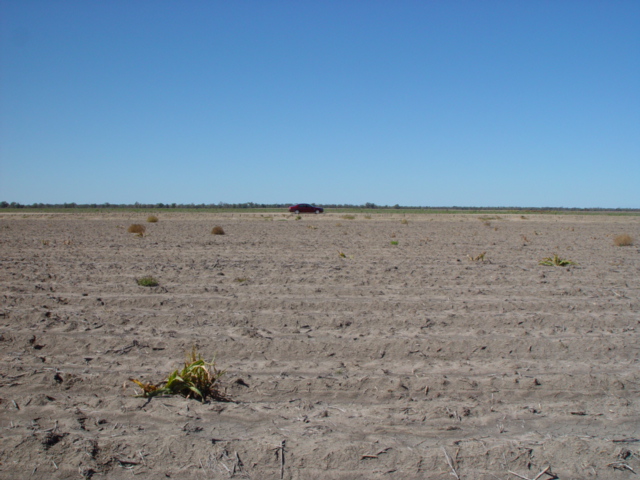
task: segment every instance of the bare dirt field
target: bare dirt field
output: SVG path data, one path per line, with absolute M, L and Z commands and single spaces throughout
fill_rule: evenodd
M 640 217 L 595 215 L 357 215 L 354 220 L 335 213 L 303 216 L 300 221 L 290 214 L 159 213 L 159 223 L 146 223 L 146 213 L 0 214 L 0 479 L 228 479 L 553 479 L 631 479 L 640 473 Z M 158 383 L 181 364 L 193 346 L 227 372 L 221 380 L 232 402 L 202 402 L 175 396 L 144 399 L 129 377 Z M 538 261 L 555 253 L 578 264 L 564 267 L 540 266 Z M 637 240 L 634 246 L 615 246 L 612 238 L 625 232 Z M 147 233 L 142 239 L 126 231 L 131 223 L 144 223 Z M 140 287 L 135 280 L 148 274 L 158 279 L 159 287 Z M 227 235 L 211 235 L 213 226 L 221 225 Z

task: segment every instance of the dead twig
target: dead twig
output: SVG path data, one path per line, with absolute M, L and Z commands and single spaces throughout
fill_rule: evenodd
M 281 464 L 280 475 L 280 479 L 283 479 L 284 477 L 285 457 L 284 459 L 285 450 L 285 446 L 286 440 L 282 440 L 280 448 L 280 456 Z
M 628 470 L 636 474 L 632 467 L 625 463 L 621 462 L 615 462 L 607 465 L 607 466 L 611 467 L 616 470 Z
M 535 476 L 533 480 L 539 480 L 544 474 L 548 475 L 553 479 L 557 479 L 558 477 L 550 471 L 551 467 L 549 466 L 548 466 L 537 475 Z
M 552 467 L 548 466 L 545 468 L 536 475 L 532 480 L 540 480 L 541 477 L 546 474 L 551 478 L 548 480 L 553 480 L 558 478 L 557 475 L 556 475 L 551 472 L 551 468 Z M 523 479 L 524 480 L 530 480 L 528 477 L 523 476 L 515 472 L 509 470 L 508 473 L 509 473 Z
M 374 454 L 365 454 L 361 456 L 361 460 L 364 459 L 375 459 L 379 457 L 379 455 L 383 454 L 390 450 L 391 448 L 392 447 L 387 447 Z
M 460 480 L 460 478 L 456 471 L 454 467 L 451 459 L 446 450 L 444 446 L 443 445 L 442 449 L 444 453 L 447 463 L 451 470 L 451 474 L 458 480 Z

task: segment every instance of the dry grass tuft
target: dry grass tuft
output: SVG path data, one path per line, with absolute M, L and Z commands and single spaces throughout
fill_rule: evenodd
M 146 227 L 144 225 L 138 224 L 133 224 L 128 227 L 128 232 L 130 233 L 134 233 L 139 235 L 143 235 L 146 231 Z
M 341 218 L 347 220 L 353 220 L 357 217 L 354 215 L 342 215 Z
M 150 223 L 157 223 L 158 221 L 158 217 L 154 215 L 149 215 L 147 218 L 147 222 Z
M 220 226 L 215 226 L 212 230 L 211 234 L 212 233 L 214 235 L 225 235 L 225 233 L 222 227 Z
M 214 359 L 210 362 L 205 361 L 194 346 L 186 359 L 182 370 L 176 370 L 168 376 L 167 380 L 158 384 L 145 383 L 132 378 L 128 379 L 143 389 L 143 393 L 136 396 L 151 397 L 158 395 L 179 395 L 204 401 L 208 398 L 218 401 L 229 401 L 227 395 L 220 390 L 218 381 L 226 372 L 217 369 Z
M 620 234 L 622 235 L 617 235 L 614 239 L 614 245 L 619 246 L 632 246 L 633 244 L 633 239 L 630 235 L 626 234 Z
M 400 223 L 404 225 L 407 225 L 409 223 L 407 219 L 405 218 L 403 218 Z

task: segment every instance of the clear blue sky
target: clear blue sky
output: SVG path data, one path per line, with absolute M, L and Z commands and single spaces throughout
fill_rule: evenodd
M 430 0 L 150 1 L 0 0 L 0 200 L 24 203 L 242 203 L 364 203 L 436 206 L 640 207 L 640 1 L 540 0 Z

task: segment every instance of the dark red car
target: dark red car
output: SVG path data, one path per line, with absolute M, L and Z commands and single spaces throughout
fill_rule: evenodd
M 324 209 L 322 207 L 318 207 L 308 204 L 298 204 L 289 207 L 289 212 L 298 214 L 299 213 L 314 213 L 318 214 L 324 212 Z

